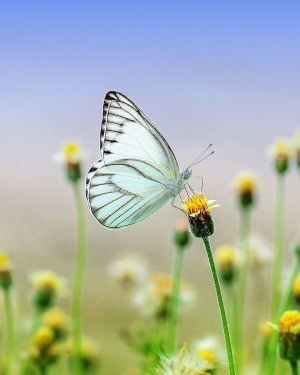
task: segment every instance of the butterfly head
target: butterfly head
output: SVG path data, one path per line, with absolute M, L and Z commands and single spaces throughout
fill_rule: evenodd
M 187 168 L 188 169 L 183 170 L 183 172 L 181 174 L 181 178 L 186 181 L 189 179 L 192 173 L 192 171 L 191 170 Z

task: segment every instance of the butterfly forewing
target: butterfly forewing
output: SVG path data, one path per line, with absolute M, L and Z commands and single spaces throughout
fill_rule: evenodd
M 147 160 L 151 162 L 167 168 L 177 175 L 179 171 L 176 159 L 170 147 L 164 138 L 150 121 L 137 106 L 124 95 L 116 92 L 108 92 L 105 98 L 103 109 L 103 120 L 101 129 L 100 144 L 100 149 L 105 163 L 123 158 L 129 157 Z

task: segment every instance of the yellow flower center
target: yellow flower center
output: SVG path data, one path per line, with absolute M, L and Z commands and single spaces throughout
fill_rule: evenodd
M 34 343 L 38 348 L 43 349 L 48 347 L 52 345 L 54 339 L 54 335 L 52 330 L 48 327 L 41 327 L 37 332 L 34 338 Z
M 65 161 L 68 164 L 79 164 L 82 158 L 82 154 L 81 145 L 77 142 L 66 142 L 63 146 L 63 153 Z
M 215 200 L 207 200 L 203 194 L 201 193 L 195 193 L 191 196 L 188 196 L 182 205 L 183 210 L 190 216 L 205 216 L 205 214 L 209 214 L 212 209 L 218 206 L 214 204 Z
M 299 297 L 300 295 L 300 274 L 299 274 L 296 279 L 294 283 L 293 289 L 293 293 L 295 297 Z
M 292 148 L 291 146 L 286 140 L 282 139 L 279 139 L 274 143 L 273 148 L 273 155 L 278 159 L 286 159 L 290 157 L 292 152 Z
M 210 348 L 200 348 L 202 349 L 198 349 L 197 352 L 198 356 L 203 359 L 212 364 L 216 362 L 216 354 L 214 350 Z
M 67 319 L 65 312 L 61 309 L 58 308 L 54 308 L 46 313 L 43 320 L 45 324 L 46 325 L 54 329 L 58 329 L 59 330 L 63 329 L 66 327 Z
M 50 271 L 46 271 L 38 274 L 34 276 L 33 282 L 37 290 L 38 289 L 47 289 L 56 292 L 59 288 L 59 281 L 58 277 L 52 272 Z
M 295 310 L 289 310 L 291 311 L 286 311 L 282 316 L 280 320 L 280 322 L 279 329 L 281 333 L 293 333 L 297 334 L 299 330 L 300 324 L 300 312 Z
M 152 291 L 153 295 L 158 296 L 164 296 L 169 295 L 171 294 L 172 286 L 172 278 L 168 275 L 162 274 L 158 274 L 160 275 L 154 275 L 152 278 Z
M 273 332 L 273 328 L 269 322 L 268 321 L 264 321 L 266 322 L 262 322 L 259 326 L 259 329 L 261 333 L 266 339 L 271 337 L 271 336 Z

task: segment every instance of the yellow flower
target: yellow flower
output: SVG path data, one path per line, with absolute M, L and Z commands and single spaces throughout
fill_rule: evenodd
M 58 294 L 63 291 L 63 282 L 62 278 L 58 277 L 54 272 L 47 270 L 43 271 L 35 272 L 31 277 L 31 281 L 35 289 L 34 294 L 34 303 L 37 308 L 41 310 L 44 310 L 50 307 L 53 303 Z
M 273 144 L 270 148 L 270 152 L 272 159 L 273 159 L 276 171 L 281 174 L 286 172 L 288 170 L 290 157 L 292 156 L 293 150 L 291 142 L 289 139 L 282 138 L 278 138 Z
M 295 299 L 299 304 L 300 300 L 300 275 L 299 273 L 295 280 L 293 287 L 293 295 Z
M 68 321 L 67 316 L 63 309 L 58 308 L 54 308 L 45 313 L 43 320 L 44 325 L 51 328 L 55 334 L 56 338 L 60 338 L 61 337 L 65 334 L 67 327 L 67 325 Z
M 300 168 L 300 130 L 299 130 L 295 133 L 294 138 L 295 149 L 296 155 L 296 159 L 298 168 Z
M 237 193 L 240 205 L 245 208 L 250 207 L 254 202 L 255 196 L 257 189 L 257 185 L 256 178 L 252 172 L 247 171 L 243 171 L 237 175 L 234 181 L 234 186 Z
M 40 327 L 37 331 L 34 337 L 33 342 L 36 347 L 41 351 L 45 351 L 46 350 L 53 344 L 54 340 L 54 335 L 53 330 L 49 327 Z
M 187 197 L 182 205 L 183 210 L 185 211 L 188 216 L 189 221 L 191 230 L 195 237 L 207 237 L 214 233 L 214 226 L 211 215 L 211 210 L 214 208 L 219 206 L 215 204 L 216 200 L 207 200 L 202 193 L 195 193 L 192 195 Z
M 84 158 L 84 153 L 81 146 L 79 142 L 72 141 L 68 141 L 63 144 L 61 152 L 55 155 L 54 159 L 59 162 L 64 164 L 66 168 L 67 174 L 68 179 L 72 182 L 77 182 L 81 177 L 81 165 Z
M 80 357 L 83 367 L 87 370 L 97 365 L 99 360 L 100 352 L 99 348 L 98 347 L 93 340 L 85 336 L 81 337 L 81 342 Z M 71 356 L 74 354 L 73 341 L 74 340 L 70 339 L 65 343 L 65 349 L 67 353 Z
M 290 361 L 295 362 L 300 359 L 300 312 L 296 310 L 285 311 L 281 317 L 279 325 L 279 353 L 281 358 Z
M 54 343 L 54 334 L 51 328 L 43 326 L 38 329 L 33 338 L 32 344 L 29 349 L 28 353 L 29 359 L 35 363 L 37 367 L 41 369 L 45 369 L 51 364 L 58 358 L 59 352 L 57 347 Z
M 0 252 L 0 287 L 2 287 L 4 289 L 8 289 L 12 284 L 11 268 L 10 259 L 6 253 L 2 252 Z
M 279 329 L 280 333 L 289 333 L 296 334 L 300 333 L 300 312 L 296 310 L 289 310 L 291 311 L 286 311 L 282 316 L 280 320 L 280 322 Z
M 221 278 L 224 282 L 229 283 L 233 280 L 236 274 L 237 268 L 237 254 L 236 250 L 233 246 L 224 244 L 216 248 L 215 255 L 216 264 L 218 268 L 220 275 Z
M 195 350 L 198 357 L 205 362 L 205 367 L 206 369 L 211 371 L 215 369 L 221 361 L 222 363 L 224 359 L 224 353 L 221 346 L 219 341 L 214 337 L 207 337 L 205 338 L 197 341 L 195 345 Z
M 274 330 L 272 326 L 269 321 L 264 321 L 259 324 L 259 330 L 261 334 L 263 337 L 264 338 L 268 340 L 272 335 Z

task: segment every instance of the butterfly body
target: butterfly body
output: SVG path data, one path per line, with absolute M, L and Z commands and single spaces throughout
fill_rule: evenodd
M 103 118 L 100 135 L 100 151 L 101 157 L 89 170 L 86 180 L 86 195 L 89 207 L 93 215 L 99 223 L 110 229 L 120 229 L 141 221 L 165 204 L 169 200 L 174 198 L 181 192 L 191 175 L 191 171 L 187 169 L 180 172 L 175 156 L 167 142 L 157 129 L 136 105 L 124 95 L 114 91 L 106 93 L 103 108 Z

